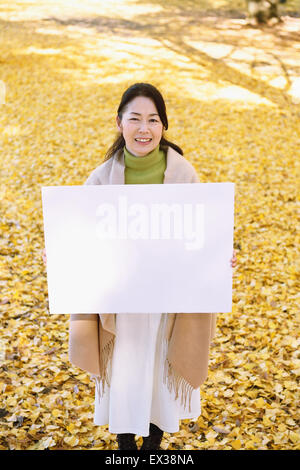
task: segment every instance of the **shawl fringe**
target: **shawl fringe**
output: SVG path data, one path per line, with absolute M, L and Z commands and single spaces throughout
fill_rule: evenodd
M 165 355 L 163 381 L 167 386 L 170 393 L 172 393 L 172 389 L 175 393 L 175 400 L 180 396 L 181 400 L 181 404 L 186 408 L 187 401 L 188 399 L 189 412 L 191 412 L 191 396 L 194 389 L 182 376 L 177 373 L 172 365 L 169 361 L 166 354 Z M 168 341 L 165 341 L 165 352 L 168 348 Z
M 98 396 L 98 400 L 100 403 L 100 398 L 104 395 L 105 384 L 110 387 L 111 375 L 110 373 L 111 369 L 111 361 L 112 359 L 115 340 L 115 336 L 110 339 L 110 341 L 101 349 L 100 356 L 100 375 L 93 375 L 90 377 L 94 380 Z
M 191 412 L 191 397 L 193 390 L 193 388 L 183 377 L 176 373 L 173 367 L 170 363 L 166 357 L 164 367 L 164 382 L 167 386 L 170 393 L 174 390 L 175 394 L 175 400 L 180 396 L 181 400 L 181 404 L 186 408 L 186 404 L 188 399 L 189 412 Z

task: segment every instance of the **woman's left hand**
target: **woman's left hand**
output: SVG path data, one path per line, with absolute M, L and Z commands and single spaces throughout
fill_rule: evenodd
M 238 266 L 237 265 L 236 251 L 234 249 L 233 251 L 233 255 L 230 261 L 231 262 L 231 266 L 234 267 Z

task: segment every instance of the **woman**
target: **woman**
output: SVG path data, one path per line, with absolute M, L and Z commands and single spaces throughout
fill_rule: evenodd
M 171 433 L 178 432 L 180 419 L 196 418 L 201 414 L 200 387 L 207 375 L 209 345 L 214 333 L 216 315 L 208 313 L 185 314 L 128 314 L 71 315 L 70 330 L 69 357 L 72 363 L 94 374 L 96 381 L 95 413 L 94 422 L 98 425 L 109 425 L 109 431 L 117 435 L 119 450 L 136 450 L 135 434 L 143 436 L 142 450 L 159 449 L 164 431 Z M 85 184 L 134 184 L 197 183 L 199 179 L 192 165 L 184 158 L 181 148 L 164 138 L 164 130 L 169 129 L 165 105 L 162 95 L 154 86 L 144 83 L 137 83 L 128 88 L 123 95 L 118 110 L 116 121 L 119 134 L 107 153 L 103 163 L 92 172 Z M 231 267 L 236 267 L 235 251 L 231 260 Z

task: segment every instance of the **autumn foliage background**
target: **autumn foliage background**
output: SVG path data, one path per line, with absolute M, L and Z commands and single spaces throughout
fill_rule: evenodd
M 299 371 L 299 222 L 300 90 L 300 32 L 299 1 L 289 1 L 281 7 L 284 22 L 275 25 L 256 28 L 247 25 L 244 1 L 117 0 L 113 2 L 65 1 L 0 2 L 0 79 L 5 86 L 0 107 L 1 216 L 0 221 L 0 298 L 1 324 L 0 347 L 0 449 L 117 449 L 116 436 L 108 433 L 108 426 L 93 425 L 94 384 L 88 375 L 68 362 L 68 315 L 49 316 L 46 271 L 40 255 L 44 246 L 41 195 L 41 186 L 82 184 L 93 169 L 100 164 L 116 132 L 115 114 L 122 93 L 132 83 L 142 81 L 153 83 L 165 96 L 170 126 L 167 136 L 183 148 L 185 156 L 195 167 L 202 182 L 235 182 L 235 245 L 238 261 L 233 278 L 233 313 L 219 315 L 216 339 L 212 343 L 209 377 L 201 389 L 202 414 L 196 421 L 182 420 L 179 433 L 164 433 L 162 448 L 171 450 L 184 449 L 299 449 Z

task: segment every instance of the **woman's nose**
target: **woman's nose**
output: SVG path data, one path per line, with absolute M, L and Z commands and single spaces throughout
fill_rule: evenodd
M 146 122 L 140 122 L 140 127 L 139 125 L 140 130 L 145 131 L 149 130 L 148 129 L 148 123 Z

